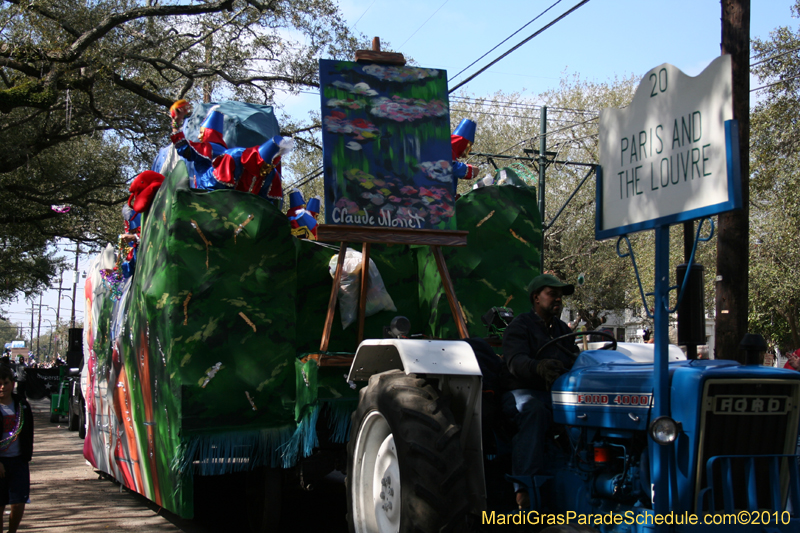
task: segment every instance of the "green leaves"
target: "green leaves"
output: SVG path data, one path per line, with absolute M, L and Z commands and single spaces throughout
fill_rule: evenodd
M 800 106 L 797 101 L 800 96 L 800 32 L 786 26 L 772 31 L 768 40 L 754 40 L 753 47 L 756 52 L 752 70 L 759 78 L 758 86 L 771 85 L 757 93 L 761 98 L 751 113 L 751 149 L 750 326 L 753 331 L 761 332 L 768 340 L 783 348 L 795 348 L 800 345 L 797 306 L 800 301 L 800 289 L 795 281 L 800 269 L 800 146 Z M 800 1 L 793 8 L 793 17 L 800 15 Z

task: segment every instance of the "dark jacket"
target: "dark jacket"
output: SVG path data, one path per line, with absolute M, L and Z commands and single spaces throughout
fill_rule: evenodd
M 14 402 L 15 413 L 21 404 L 24 414 L 24 422 L 18 437 L 18 441 L 20 445 L 20 457 L 27 462 L 31 462 L 33 450 L 33 441 L 34 435 L 32 410 L 27 400 L 21 398 L 15 394 L 11 394 Z
M 503 356 L 509 372 L 506 379 L 505 387 L 510 390 L 523 388 L 546 391 L 545 381 L 536 371 L 536 367 L 539 361 L 545 359 L 555 359 L 561 361 L 567 369 L 571 368 L 578 351 L 572 337 L 563 340 L 558 343 L 565 349 L 567 353 L 554 343 L 535 358 L 538 349 L 552 339 L 571 332 L 569 326 L 558 318 L 553 318 L 549 327 L 544 323 L 546 322 L 533 311 L 518 315 L 505 330 L 503 341 Z

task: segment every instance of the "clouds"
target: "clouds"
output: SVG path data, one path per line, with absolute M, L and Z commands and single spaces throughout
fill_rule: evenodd
M 420 81 L 426 78 L 439 77 L 440 70 L 425 68 L 399 66 L 365 65 L 362 70 L 366 74 L 377 78 L 384 81 L 388 81 L 404 83 Z
M 377 96 L 379 93 L 371 88 L 367 83 L 363 82 L 352 84 L 339 80 L 332 82 L 333 86 L 359 96 Z
M 452 183 L 453 179 L 452 174 L 452 167 L 451 163 L 445 160 L 441 160 L 437 161 L 428 161 L 420 163 L 419 166 L 420 170 L 425 173 L 429 179 L 445 183 Z
M 371 140 L 380 136 L 380 132 L 378 128 L 370 122 L 360 118 L 348 120 L 346 115 L 339 111 L 332 111 L 330 115 L 324 117 L 324 124 L 327 131 L 332 133 L 353 135 L 356 140 L 363 141 Z
M 409 121 L 432 117 L 440 117 L 445 116 L 448 112 L 448 107 L 442 101 L 438 100 L 426 101 L 417 99 L 405 98 L 395 95 L 390 98 L 384 97 L 375 98 L 371 102 L 371 106 L 370 113 L 375 116 L 393 120 L 398 122 Z

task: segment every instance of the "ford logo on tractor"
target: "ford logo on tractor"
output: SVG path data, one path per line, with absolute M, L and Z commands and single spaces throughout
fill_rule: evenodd
M 783 414 L 787 413 L 791 405 L 788 397 L 784 396 L 718 396 L 714 398 L 714 414 L 729 414 L 744 415 L 767 414 Z

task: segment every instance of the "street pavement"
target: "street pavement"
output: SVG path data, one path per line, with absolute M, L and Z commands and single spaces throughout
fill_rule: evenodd
M 87 463 L 82 454 L 83 440 L 67 428 L 66 417 L 58 424 L 49 422 L 49 400 L 30 401 L 34 415 L 34 452 L 31 464 L 31 503 L 27 505 L 20 531 L 44 531 L 51 533 L 134 531 L 138 533 L 174 532 L 193 533 L 209 533 L 213 531 L 247 531 L 235 487 L 225 486 L 222 479 L 216 496 L 212 495 L 207 504 L 196 505 L 198 517 L 191 520 L 183 519 L 159 507 L 145 498 L 126 489 L 112 480 L 103 478 Z M 274 530 L 280 532 L 346 532 L 344 487 L 340 479 L 331 478 L 319 483 L 315 491 L 285 490 L 281 522 Z

